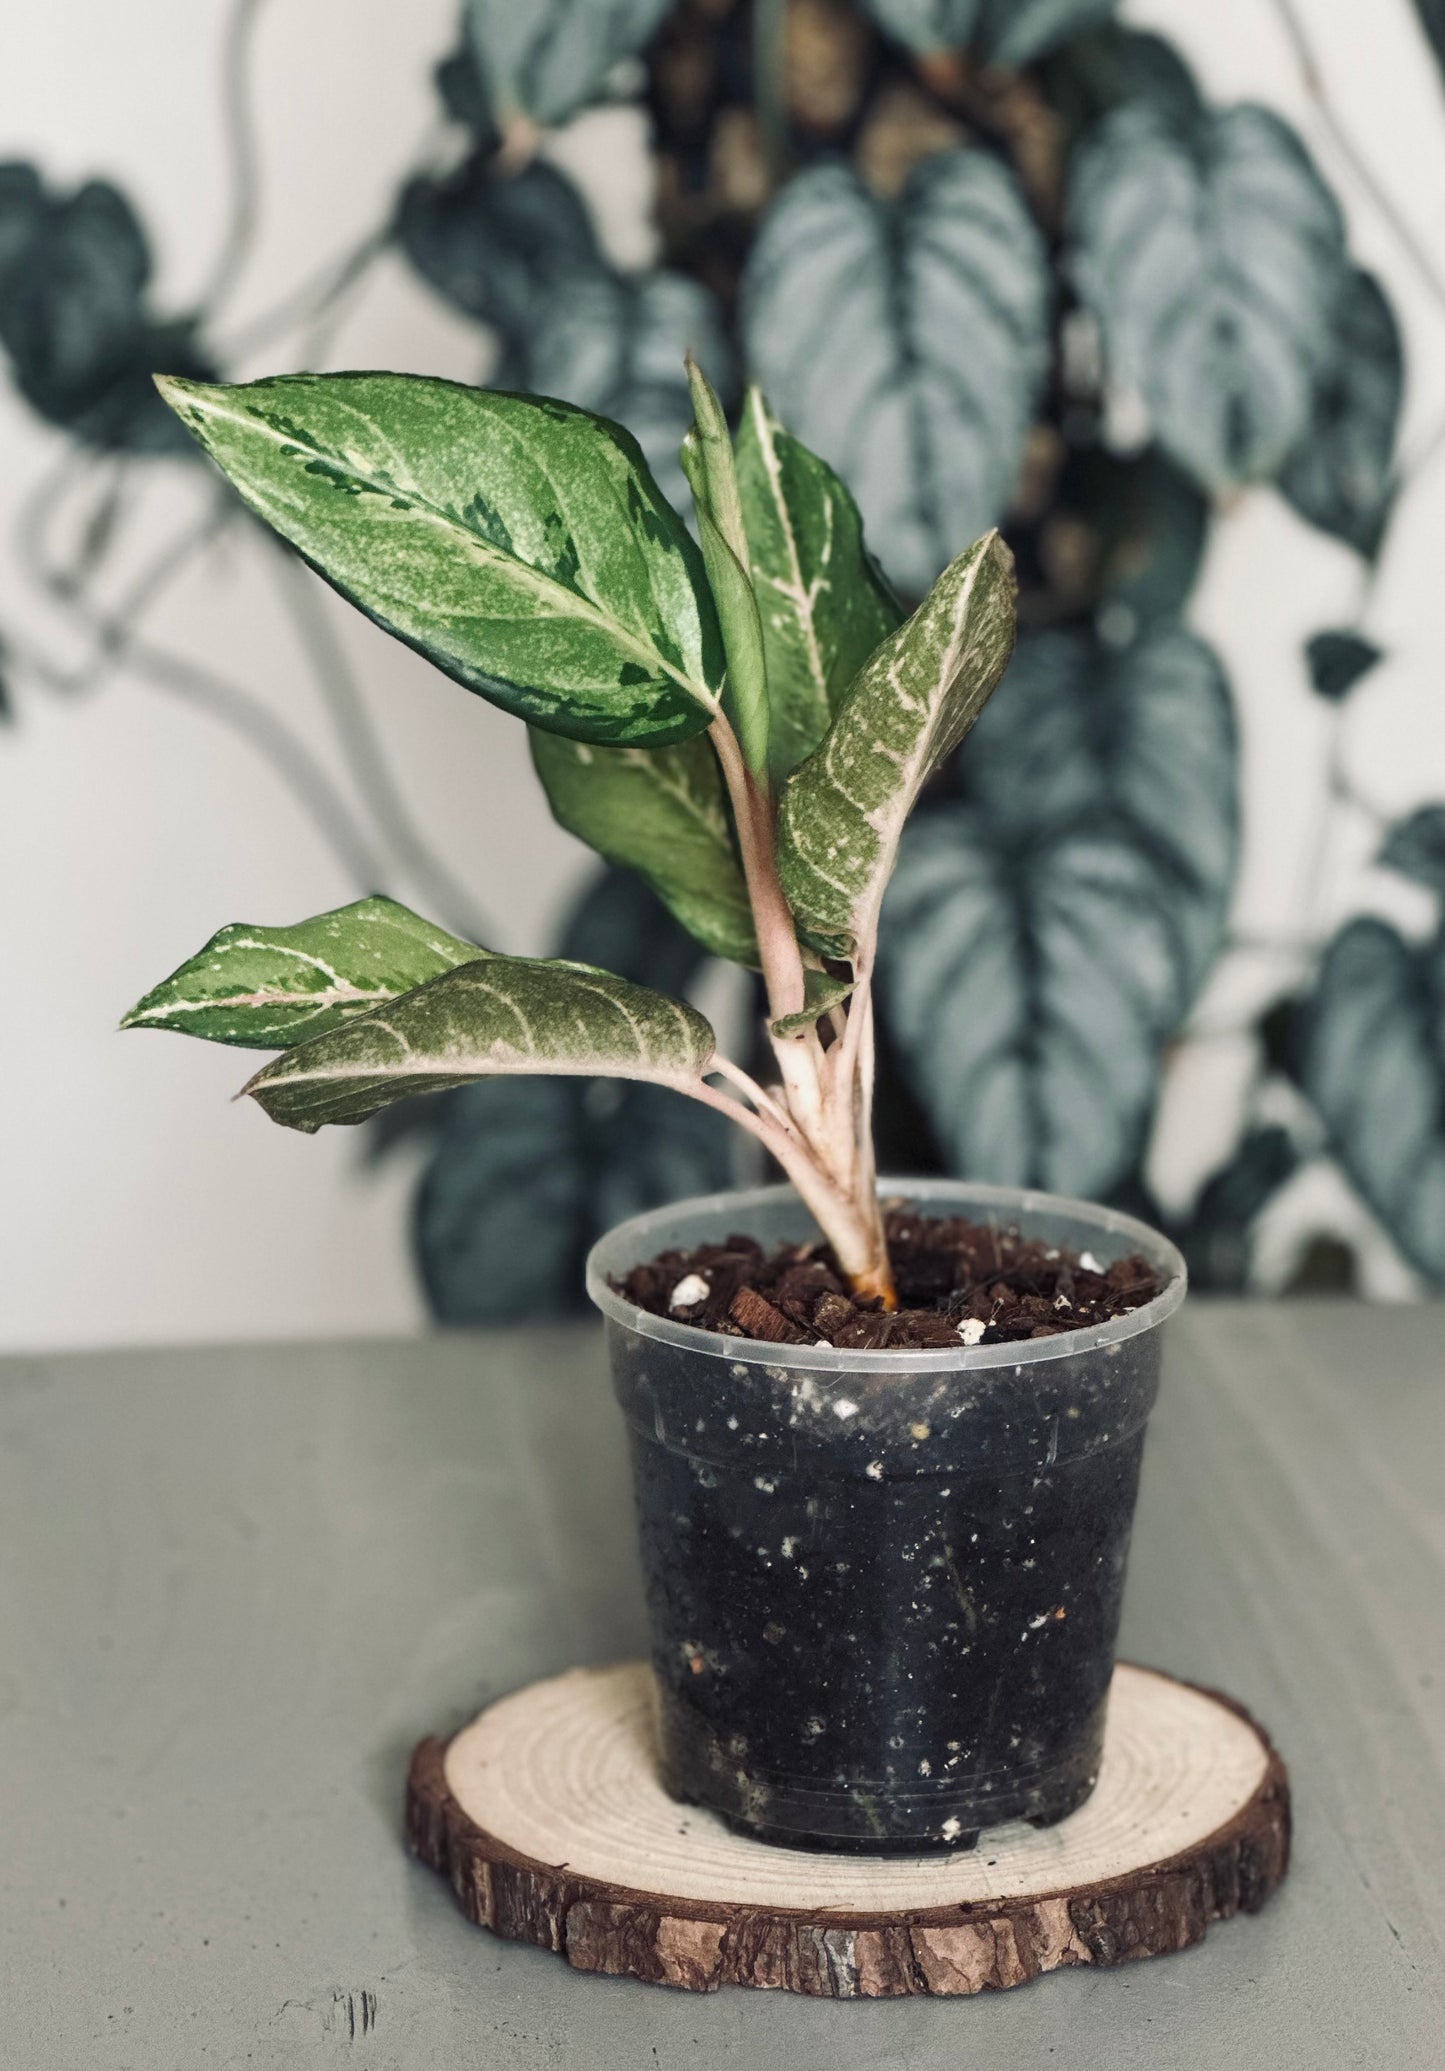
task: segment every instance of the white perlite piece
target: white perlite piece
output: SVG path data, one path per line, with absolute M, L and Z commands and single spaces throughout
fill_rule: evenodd
M 1103 1266 L 1091 1252 L 1086 1250 L 1080 1253 L 1079 1258 L 1080 1268 L 1091 1273 L 1102 1274 L 1104 1270 Z
M 673 1289 L 669 1303 L 670 1310 L 675 1311 L 693 1307 L 706 1300 L 710 1292 L 710 1284 L 700 1273 L 690 1273 L 680 1280 Z
M 978 1344 L 985 1334 L 987 1325 L 982 1319 L 970 1317 L 958 1325 L 958 1334 L 964 1345 L 971 1346 Z

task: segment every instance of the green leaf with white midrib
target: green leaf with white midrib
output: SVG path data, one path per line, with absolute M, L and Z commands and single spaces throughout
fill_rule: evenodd
M 737 472 L 766 658 L 770 715 L 770 758 L 775 775 L 784 776 L 810 753 L 824 735 L 842 695 L 872 651 L 900 622 L 904 614 L 864 543 L 857 504 L 836 474 L 774 419 L 759 388 L 748 391 L 737 439 Z
M 584 964 L 497 956 L 438 977 L 397 1001 L 281 1055 L 244 1087 L 276 1122 L 310 1133 L 326 1123 L 357 1123 L 398 1100 L 501 1075 L 606 1075 L 694 1090 L 711 1065 L 716 1041 L 708 1023 L 692 1007 Z
M 534 729 L 530 737 L 534 763 L 558 822 L 608 860 L 640 874 L 679 921 L 712 954 L 756 968 L 758 951 L 751 909 L 733 835 L 732 822 L 716 757 L 705 738 L 662 748 L 610 748 L 572 741 Z
M 531 722 L 579 738 L 611 742 L 682 740 L 703 730 L 716 711 L 724 667 L 716 619 L 697 547 L 655 484 L 634 440 L 617 426 L 560 403 L 388 373 L 285 377 L 233 388 L 163 381 L 162 392 L 251 506 L 354 604 L 466 686 Z
M 969 729 L 1003 674 L 1014 643 L 1016 586 L 1012 554 L 995 531 L 977 542 L 946 569 L 915 614 L 875 651 L 850 690 L 821 745 L 784 787 L 779 820 L 778 865 L 784 889 L 802 935 L 828 956 L 866 961 L 871 955 L 881 900 L 893 867 L 903 826 L 923 784 Z
M 231 924 L 218 931 L 199 953 L 148 994 L 123 1018 L 122 1028 L 160 1028 L 241 1047 L 276 1048 L 306 1041 L 410 992 L 430 978 L 491 954 L 427 921 L 393 900 L 375 895 L 286 928 Z

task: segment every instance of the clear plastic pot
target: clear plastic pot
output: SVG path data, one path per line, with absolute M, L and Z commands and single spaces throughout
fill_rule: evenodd
M 1162 1326 L 1185 1295 L 1185 1267 L 1177 1249 L 1145 1225 L 1100 1207 L 1013 1189 L 938 1180 L 883 1185 L 933 1215 L 965 1215 L 1109 1261 L 1139 1251 L 1158 1269 L 1164 1288 L 1148 1306 L 1093 1329 L 1020 1343 L 934 1351 L 866 1353 L 728 1338 L 636 1309 L 610 1283 L 659 1254 L 744 1232 L 767 1246 L 817 1235 L 810 1214 L 787 1187 L 695 1199 L 627 1221 L 598 1242 L 588 1261 L 588 1291 L 605 1317 L 613 1383 L 628 1425 L 658 1697 L 659 1759 L 665 1787 L 755 1837 L 791 1846 L 862 1852 L 939 1850 L 972 1845 L 981 1829 L 1018 1818 L 1051 1824 L 1081 1804 L 1096 1780 L 1145 1427 L 1158 1387 Z

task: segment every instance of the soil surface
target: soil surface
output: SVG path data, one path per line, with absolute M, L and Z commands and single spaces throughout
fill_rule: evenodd
M 613 1283 L 616 1292 L 646 1311 L 722 1334 L 775 1343 L 826 1343 L 851 1350 L 939 1349 L 1060 1335 L 1103 1322 L 1142 1306 L 1160 1292 L 1163 1282 L 1145 1257 L 1135 1253 L 1105 1265 L 1089 1254 L 1048 1246 L 1019 1233 L 957 1218 L 927 1218 L 897 1204 L 885 1212 L 885 1229 L 901 1306 L 889 1314 L 875 1298 L 853 1296 L 830 1248 L 822 1242 L 782 1246 L 769 1253 L 745 1234 L 685 1251 L 668 1251 Z

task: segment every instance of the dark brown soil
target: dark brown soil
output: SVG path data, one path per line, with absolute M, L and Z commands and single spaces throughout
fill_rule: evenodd
M 1134 1253 L 1098 1269 L 1083 1255 L 964 1219 L 926 1219 L 900 1205 L 887 1211 L 884 1222 L 901 1306 L 888 1314 L 877 1299 L 853 1297 L 829 1247 L 821 1243 L 785 1246 L 768 1253 L 751 1237 L 731 1234 L 725 1242 L 665 1253 L 614 1283 L 617 1292 L 644 1310 L 726 1335 L 787 1344 L 820 1343 L 862 1350 L 955 1348 L 961 1343 L 997 1343 L 1059 1335 L 1095 1325 L 1142 1306 L 1161 1290 L 1160 1276 L 1143 1256 Z M 692 1277 L 706 1283 L 706 1294 L 676 1305 L 676 1292 Z

